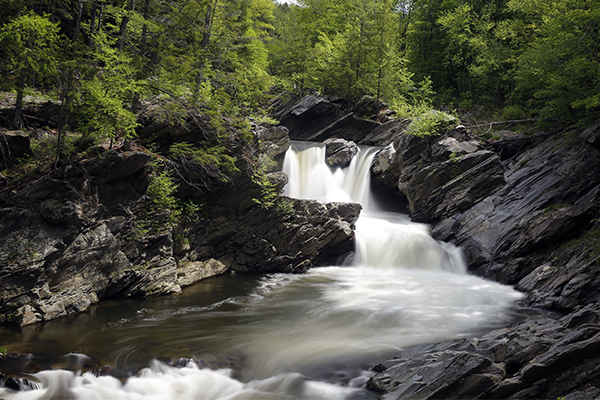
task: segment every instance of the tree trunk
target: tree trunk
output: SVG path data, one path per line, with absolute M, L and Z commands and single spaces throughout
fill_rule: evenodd
M 77 13 L 75 30 L 72 41 L 76 43 L 78 39 L 80 33 L 81 21 L 83 10 L 83 0 L 79 0 L 78 5 L 78 11 Z
M 140 55 L 144 56 L 146 52 L 147 42 L 147 26 L 144 22 L 144 24 L 142 28 L 142 32 L 140 46 Z M 150 0 L 145 0 L 143 11 L 143 17 L 145 21 L 148 19 L 149 15 L 149 10 Z
M 123 49 L 126 33 L 128 23 L 130 19 L 129 14 L 127 13 L 126 12 L 122 19 L 120 27 L 119 38 L 117 46 L 119 51 L 120 53 Z M 131 12 L 135 11 L 135 0 L 130 0 L 130 12 Z
M 90 20 L 90 29 L 88 41 L 88 47 L 91 49 L 94 45 L 93 36 L 95 32 L 96 24 L 97 13 L 98 5 L 96 1 L 93 2 L 93 3 Z
M 13 129 L 20 129 L 24 126 L 23 123 L 23 117 L 22 115 L 24 91 L 25 85 L 26 73 L 22 70 L 19 80 L 17 91 L 17 95 L 14 113 L 13 116 Z
M 218 0 L 215 0 L 214 8 L 209 4 L 207 8 L 205 19 L 204 30 L 200 48 L 201 54 L 200 62 L 199 67 L 199 72 L 196 78 L 196 95 L 199 91 L 203 80 L 204 71 L 206 62 L 206 51 L 210 43 L 211 29 L 212 22 L 213 16 L 218 4 Z

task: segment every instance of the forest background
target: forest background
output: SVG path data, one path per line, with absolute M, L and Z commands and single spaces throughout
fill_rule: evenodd
M 210 138 L 212 149 L 219 138 L 219 118 L 224 115 L 244 121 L 247 117 L 269 121 L 262 107 L 274 93 L 291 92 L 300 96 L 315 90 L 338 99 L 350 112 L 364 96 L 385 101 L 398 117 L 419 117 L 435 107 L 464 119 L 536 121 L 538 127 L 583 125 L 597 118 L 600 107 L 600 0 L 300 0 L 290 4 L 261 0 L 0 0 L 0 89 L 15 108 L 10 120 L 1 125 L 20 128 L 27 124 L 22 112 L 24 97 L 32 94 L 60 106 L 59 133 L 67 130 L 78 131 L 87 141 L 132 137 L 140 121 L 142 105 L 154 104 L 153 117 L 173 121 L 192 110 L 213 118 L 217 134 Z M 380 114 L 362 116 L 380 119 Z

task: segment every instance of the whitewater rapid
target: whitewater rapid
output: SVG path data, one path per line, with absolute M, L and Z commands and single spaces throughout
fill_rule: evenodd
M 286 156 L 284 169 L 291 179 L 284 192 L 289 196 L 327 201 L 358 201 L 364 208 L 356 225 L 356 252 L 351 264 L 314 268 L 302 275 L 273 274 L 259 278 L 218 276 L 187 290 L 179 298 L 148 299 L 97 307 L 87 320 L 75 321 L 52 330 L 52 324 L 43 325 L 35 336 L 20 339 L 47 343 L 66 352 L 91 354 L 105 359 L 115 367 L 146 362 L 146 367 L 127 379 L 96 375 L 76 368 L 42 371 L 30 377 L 40 383 L 40 388 L 27 392 L 14 392 L 0 387 L 0 399 L 93 399 L 164 400 L 187 399 L 210 400 L 245 400 L 294 399 L 298 400 L 375 399 L 376 395 L 364 389 L 372 372 L 366 366 L 374 364 L 408 346 L 475 335 L 508 322 L 514 315 L 514 303 L 523 296 L 510 287 L 469 275 L 460 249 L 432 239 L 427 225 L 413 223 L 404 215 L 381 211 L 370 190 L 369 169 L 377 149 L 362 147 L 348 168 L 331 171 L 325 162 L 325 147 L 318 144 L 294 143 Z M 195 359 L 177 367 L 153 359 L 163 354 L 179 355 Z M 241 359 L 239 368 L 214 366 L 232 355 Z M 215 290 L 214 300 L 203 287 Z M 68 339 L 70 329 L 77 340 Z

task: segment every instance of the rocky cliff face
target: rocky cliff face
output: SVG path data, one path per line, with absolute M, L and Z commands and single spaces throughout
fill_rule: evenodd
M 144 151 L 101 150 L 79 161 L 65 164 L 55 170 L 42 171 L 33 178 L 3 183 L 0 187 L 0 310 L 0 323 L 30 324 L 84 311 L 92 304 L 106 298 L 177 294 L 184 287 L 212 275 L 227 273 L 301 272 L 314 265 L 352 250 L 353 232 L 352 227 L 360 211 L 359 204 L 321 204 L 311 201 L 278 198 L 278 206 L 259 204 L 263 187 L 252 177 L 252 164 L 258 162 L 259 152 L 242 154 L 233 146 L 232 155 L 238 159 L 239 171 L 227 182 L 215 182 L 210 191 L 206 190 L 206 179 L 196 183 L 183 175 L 179 183 L 183 192 L 203 203 L 202 212 L 195 218 L 172 225 L 169 210 L 153 210 L 146 192 L 153 168 L 150 154 Z M 264 147 L 270 156 L 276 156 L 287 149 L 289 138 L 281 127 L 268 132 L 257 127 Z M 274 191 L 280 191 L 287 180 L 282 173 L 266 173 Z M 159 129 L 161 141 L 168 142 L 181 133 L 164 126 Z M 186 140 L 193 141 L 194 132 L 186 131 Z
M 338 111 L 308 138 L 322 139 L 341 138 L 382 147 L 371 168 L 375 186 L 398 193 L 407 205 L 413 220 L 431 224 L 433 237 L 462 246 L 472 272 L 515 287 L 526 294 L 520 305 L 528 311 L 507 327 L 494 330 L 475 339 L 464 339 L 418 346 L 402 350 L 397 356 L 374 367 L 375 374 L 367 385 L 371 390 L 385 394 L 385 399 L 546 398 L 583 399 L 600 397 L 600 229 L 598 221 L 600 205 L 600 123 L 594 124 L 578 134 L 527 137 L 504 131 L 502 140 L 491 142 L 477 138 L 460 126 L 442 134 L 425 138 L 405 134 L 406 122 L 393 120 L 367 127 L 351 137 L 339 134 L 333 128 L 344 120 Z M 312 114 L 310 104 L 317 104 L 316 98 L 306 98 L 301 109 L 288 110 L 290 122 Z M 291 132 L 301 138 L 303 134 L 293 122 L 290 126 Z
M 385 398 L 581 398 L 598 397 L 600 391 L 595 383 L 600 375 L 597 365 L 600 359 L 599 252 L 600 235 L 594 225 L 600 203 L 600 174 L 599 153 L 588 136 L 554 137 L 529 146 L 504 161 L 483 142 L 475 140 L 459 128 L 444 135 L 424 140 L 400 134 L 381 152 L 372 169 L 380 185 L 396 187 L 406 197 L 413 219 L 430 223 L 435 238 L 455 243 L 463 248 L 471 269 L 477 274 L 515 287 L 528 295 L 520 305 L 534 308 L 536 315 L 473 340 L 459 340 L 416 347 L 405 350 L 399 356 L 376 367 L 377 373 L 369 383 L 370 389 L 391 393 Z

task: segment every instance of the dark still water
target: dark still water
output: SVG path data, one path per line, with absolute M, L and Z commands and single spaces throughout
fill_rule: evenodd
M 462 273 L 433 270 L 349 266 L 316 268 L 303 275 L 276 274 L 264 277 L 240 276 L 222 276 L 209 279 L 185 290 L 181 296 L 105 302 L 78 316 L 15 330 L 1 329 L 0 336 L 6 348 L 33 355 L 27 359 L 5 360 L 0 368 L 4 373 L 29 372 L 52 368 L 32 375 L 47 388 L 22 394 L 0 389 L 0 399 L 96 398 L 101 399 L 172 399 L 185 398 L 210 399 L 368 399 L 374 396 L 362 388 L 370 374 L 365 368 L 403 347 L 415 344 L 471 335 L 488 328 L 506 323 L 512 314 L 512 303 L 521 296 L 511 288 Z M 182 356 L 196 360 L 183 368 L 170 367 L 156 360 L 177 360 Z M 96 376 L 88 371 L 99 367 L 109 376 Z M 76 371 L 83 367 L 83 374 L 64 371 Z M 187 394 L 181 398 L 180 388 Z
M 186 290 L 179 297 L 107 302 L 82 315 L 16 331 L 0 330 L 1 344 L 12 350 L 34 355 L 29 359 L 3 362 L 0 369 L 5 372 L 32 372 L 42 386 L 36 390 L 19 394 L 0 388 L 0 400 L 62 399 L 209 400 L 289 399 L 302 400 L 371 399 L 376 397 L 363 388 L 371 375 L 369 368 L 406 346 L 476 335 L 488 329 L 506 324 L 515 315 L 514 304 L 522 295 L 512 288 L 469 275 L 459 248 L 433 240 L 426 225 L 411 223 L 408 216 L 381 211 L 370 194 L 368 180 L 374 149 L 361 149 L 347 169 L 333 172 L 325 164 L 325 146 L 294 144 L 286 156 L 284 167 L 290 179 L 289 196 L 328 201 L 359 201 L 365 206 L 356 226 L 356 253 L 352 265 L 315 268 L 302 275 L 275 274 L 262 277 L 226 276 L 212 278 Z M 170 365 L 182 357 L 194 360 Z

